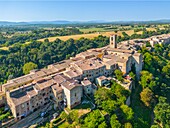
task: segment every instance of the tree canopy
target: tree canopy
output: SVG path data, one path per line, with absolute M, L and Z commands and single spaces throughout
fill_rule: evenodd
M 105 124 L 105 119 L 104 118 L 101 114 L 99 110 L 95 110 L 93 111 L 87 115 L 87 116 L 84 120 L 84 126 L 86 126 L 88 128 L 98 128 L 99 124 L 101 126 L 99 127 L 104 126 L 105 126 L 106 122 Z
M 168 128 L 170 125 L 170 105 L 168 102 L 167 104 L 167 99 L 164 97 L 159 97 L 159 101 L 157 105 L 155 106 L 154 111 L 155 115 L 155 119 L 154 119 L 156 124 L 157 124 L 163 127 Z
M 120 70 L 116 69 L 114 72 L 116 76 L 116 77 L 119 81 L 123 81 L 123 74 Z
M 110 122 L 112 128 L 120 128 L 121 126 L 121 125 L 117 119 L 117 117 L 114 113 L 111 117 Z
M 32 62 L 27 62 L 29 63 L 25 63 L 23 67 L 23 73 L 25 74 L 29 74 L 30 71 L 34 69 L 37 69 L 38 65 Z
M 126 105 L 121 105 L 120 107 L 122 111 L 123 116 L 125 120 L 132 120 L 133 119 L 134 113 L 132 109 L 133 108 L 131 108 Z
M 143 102 L 146 106 L 151 107 L 152 103 L 153 105 L 154 99 L 154 95 L 152 91 L 147 87 L 148 88 L 143 89 L 143 90 L 140 94 L 141 98 L 141 102 L 142 100 Z

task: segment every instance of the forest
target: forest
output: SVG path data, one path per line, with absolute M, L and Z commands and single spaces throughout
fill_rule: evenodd
M 0 37 L 0 46 L 8 46 L 12 45 L 16 43 L 20 43 L 22 44 L 26 42 L 33 41 L 34 41 L 38 39 L 50 37 L 55 36 L 61 36 L 70 35 L 79 34 L 83 33 L 78 30 L 80 29 L 72 28 L 58 28 L 50 29 L 36 28 L 38 29 L 32 28 L 24 28 L 26 29 L 22 28 L 0 28 L 0 30 L 4 32 L 3 35 L 1 32 Z M 11 36 L 13 37 L 10 37 Z
M 82 39 L 76 40 L 70 39 L 66 41 L 62 41 L 58 39 L 51 43 L 47 42 L 49 41 L 47 40 L 43 43 L 35 41 L 27 45 L 23 45 L 19 43 L 10 48 L 8 51 L 0 50 L 0 71 L 1 69 L 0 76 L 0 82 L 2 83 L 6 82 L 6 80 L 14 78 L 23 75 L 23 65 L 29 62 L 32 62 L 38 65 L 38 68 L 42 68 L 45 67 L 50 64 L 60 61 L 64 59 L 69 59 L 69 57 L 73 56 L 77 55 L 76 54 L 91 48 L 103 47 L 109 43 L 109 41 L 107 37 L 99 36 L 99 37 L 89 40 L 91 39 L 80 38 Z

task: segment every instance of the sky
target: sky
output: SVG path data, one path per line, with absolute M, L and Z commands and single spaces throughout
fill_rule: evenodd
M 140 21 L 153 20 L 166 19 L 170 19 L 170 1 L 163 1 L 165 2 L 159 1 L 114 1 L 70 1 L 72 0 L 64 1 L 49 1 L 45 0 L 41 1 L 39 0 L 33 1 L 34 0 L 29 1 L 25 1 L 21 0 L 17 1 L 13 0 L 8 0 L 4 1 L 0 0 L 0 21 L 13 21 L 17 22 L 26 21 L 24 22 L 31 21 L 53 21 L 57 20 L 80 21 L 91 21 L 95 20 L 110 21 Z

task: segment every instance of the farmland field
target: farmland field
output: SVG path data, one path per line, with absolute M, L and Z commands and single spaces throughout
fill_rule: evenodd
M 0 47 L 1 50 L 9 50 L 9 47 Z
M 98 28 L 92 27 L 94 28 L 80 28 L 79 30 L 85 33 L 87 33 L 91 31 L 107 31 L 103 28 Z
M 110 32 L 99 32 L 88 34 L 82 34 L 76 35 L 62 36 L 50 37 L 48 38 L 50 42 L 52 42 L 56 40 L 57 38 L 61 40 L 65 41 L 71 38 L 76 40 L 82 38 L 80 37 L 89 38 L 91 39 L 100 35 L 107 36 L 108 36 L 109 38 L 110 34 L 115 34 L 115 32 L 113 31 Z M 117 34 L 121 36 L 122 36 L 122 32 L 126 32 L 129 36 L 130 35 L 134 34 L 134 30 L 128 30 L 126 31 L 118 31 Z M 45 38 L 41 39 L 37 40 L 39 41 L 42 41 L 43 42 Z M 138 31 L 140 32 L 137 32 L 137 34 L 142 34 L 142 31 Z

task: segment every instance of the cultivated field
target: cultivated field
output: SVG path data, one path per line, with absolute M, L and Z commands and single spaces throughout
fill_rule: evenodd
M 79 30 L 84 33 L 87 33 L 91 31 L 101 31 L 99 32 L 103 31 L 107 31 L 103 28 L 98 28 L 92 27 L 94 28 L 80 28 Z
M 115 34 L 115 32 L 111 29 L 106 30 L 105 28 L 97 28 L 93 27 L 95 28 L 80 28 L 80 32 L 81 31 L 85 34 L 74 35 L 64 36 L 60 36 L 50 37 L 48 38 L 50 42 L 52 42 L 56 40 L 57 38 L 61 40 L 65 41 L 71 38 L 75 40 L 77 40 L 83 37 L 86 38 L 93 39 L 93 38 L 98 36 L 101 35 L 109 37 L 111 34 Z M 126 32 L 129 36 L 130 35 L 134 34 L 134 30 L 125 30 L 121 31 L 118 31 L 116 34 L 120 36 L 124 36 L 122 34 L 122 32 Z M 8 47 L 0 47 L 0 50 L 9 50 L 9 47 L 12 47 L 12 45 Z M 146 28 L 148 32 L 149 31 L 156 31 L 156 29 L 152 27 L 150 28 Z M 138 34 L 142 34 L 142 31 L 138 31 L 140 32 L 135 32 Z M 45 38 L 41 39 L 37 40 L 43 42 Z M 88 33 L 89 32 L 91 31 L 98 31 L 94 33 Z M 164 26 L 161 26 L 162 25 L 159 26 L 161 30 L 161 27 L 162 27 L 163 30 L 164 28 Z M 25 44 L 29 44 L 31 42 L 25 42 Z M 126 29 L 127 29 L 131 26 L 127 26 Z M 124 26 L 123 28 L 125 28 Z M 86 34 L 87 32 L 88 34 Z
M 76 40 L 82 38 L 80 37 L 89 38 L 91 39 L 100 35 L 107 36 L 109 37 L 111 34 L 115 34 L 115 32 L 111 31 L 113 32 L 100 32 L 89 34 L 84 34 L 76 35 L 62 36 L 50 37 L 48 38 L 50 42 L 52 42 L 56 40 L 57 38 L 61 40 L 65 41 L 71 38 Z M 130 35 L 134 34 L 134 30 L 128 30 L 126 31 L 118 31 L 117 34 L 121 36 L 122 36 L 122 32 L 126 32 L 129 36 Z M 45 38 L 41 39 L 40 39 L 37 41 L 42 41 L 43 42 Z M 141 31 L 139 32 L 137 32 L 137 34 L 141 34 L 143 32 Z
M 9 50 L 9 47 L 0 47 L 1 50 Z

